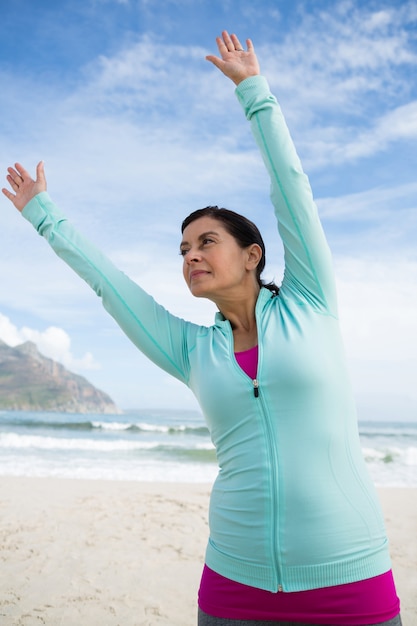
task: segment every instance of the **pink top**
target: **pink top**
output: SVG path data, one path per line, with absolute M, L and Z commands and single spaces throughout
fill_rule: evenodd
M 288 593 L 280 592 L 274 593 L 242 584 L 226 578 L 205 566 L 203 571 L 199 593 L 199 607 L 207 614 L 222 618 L 273 621 L 299 621 L 314 624 L 335 624 L 346 626 L 358 626 L 362 624 L 375 624 L 389 620 L 398 615 L 400 607 L 391 571 L 370 579 L 347 584 L 305 591 Z M 235 353 L 235 357 L 239 365 L 252 380 L 257 377 L 258 347 L 256 346 L 249 350 Z
M 392 619 L 399 614 L 400 607 L 391 571 L 373 578 L 357 582 L 325 588 L 290 593 L 280 592 L 274 593 L 235 582 L 220 575 L 205 566 L 200 584 L 198 604 L 201 610 L 210 615 L 227 619 L 301 622 L 310 624 L 356 626 L 367 624 L 378 624 Z
M 257 375 L 258 357 L 258 347 L 257 345 L 252 348 L 248 350 L 241 352 L 235 352 L 235 356 L 236 360 L 241 368 L 252 380 L 256 379 Z

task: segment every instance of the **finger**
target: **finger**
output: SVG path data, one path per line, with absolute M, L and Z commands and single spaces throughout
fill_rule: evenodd
M 19 189 L 19 182 L 21 185 L 22 181 L 22 180 L 16 172 L 15 175 L 7 175 L 6 179 L 15 191 Z
M 19 173 L 19 172 L 14 169 L 13 167 L 9 167 L 7 171 L 10 173 L 6 177 L 9 183 L 16 192 L 23 183 L 23 179 Z
M 15 195 L 10 192 L 10 191 L 5 188 L 2 188 L 2 192 L 7 198 L 13 202 Z
M 221 37 L 216 37 L 216 41 L 220 55 L 222 56 L 226 53 L 228 52 L 227 46 Z
M 224 66 L 224 61 L 218 57 L 214 55 L 208 55 L 204 58 L 212 63 L 219 69 L 222 70 L 223 64 Z
M 46 183 L 45 175 L 44 170 L 44 162 L 40 161 L 37 166 L 36 171 L 36 182 L 41 183 Z
M 248 52 L 254 52 L 254 47 L 253 43 L 251 39 L 247 39 L 246 42 Z
M 234 43 L 233 42 L 228 32 L 227 31 L 223 31 L 222 34 L 224 44 L 228 51 L 234 51 L 235 49 Z
M 244 51 L 243 47 L 240 42 L 238 38 L 235 34 L 232 34 L 231 37 L 232 42 L 236 51 Z
M 19 173 L 12 167 L 8 167 L 7 170 L 9 174 L 13 179 L 18 178 L 20 177 Z
M 31 178 L 29 172 L 19 163 L 15 163 L 15 167 L 19 175 L 22 179 L 22 180 L 29 179 Z

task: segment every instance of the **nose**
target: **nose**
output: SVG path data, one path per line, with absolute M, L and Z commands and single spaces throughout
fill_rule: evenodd
M 189 264 L 193 263 L 198 262 L 201 260 L 201 256 L 198 252 L 198 251 L 194 249 L 190 249 L 183 255 L 184 261 L 185 263 Z

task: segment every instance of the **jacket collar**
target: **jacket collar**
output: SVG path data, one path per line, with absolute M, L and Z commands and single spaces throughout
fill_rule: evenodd
M 264 309 L 267 304 L 274 296 L 274 295 L 269 289 L 262 287 L 259 292 L 255 308 L 255 314 L 257 318 Z M 215 315 L 215 326 L 221 327 L 230 326 L 229 319 L 228 321 L 219 310 Z

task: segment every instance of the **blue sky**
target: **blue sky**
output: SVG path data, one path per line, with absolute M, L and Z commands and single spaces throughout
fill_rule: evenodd
M 417 6 L 415 2 L 297 1 L 263 0 L 257 3 L 208 0 L 98 0 L 44 1 L 11 0 L 2 9 L 0 28 L 0 161 L 3 169 L 18 160 L 33 172 L 37 162 L 44 158 L 49 192 L 76 225 L 121 267 L 175 314 L 197 322 L 211 324 L 215 310 L 213 304 L 192 298 L 182 281 L 179 226 L 183 217 L 196 208 L 215 203 L 242 212 L 257 222 L 267 242 L 267 279 L 282 280 L 282 254 L 269 201 L 269 184 L 247 124 L 237 102 L 232 84 L 203 58 L 216 50 L 215 37 L 225 28 L 254 41 L 263 72 L 280 102 L 313 189 L 333 253 L 339 291 L 341 322 L 361 419 L 417 419 Z M 128 341 L 102 309 L 96 296 L 52 254 L 46 245 L 2 195 L 0 243 L 0 338 L 12 345 L 31 339 L 45 354 L 60 361 L 110 394 L 121 408 L 171 407 L 196 408 L 191 392 L 148 362 Z

